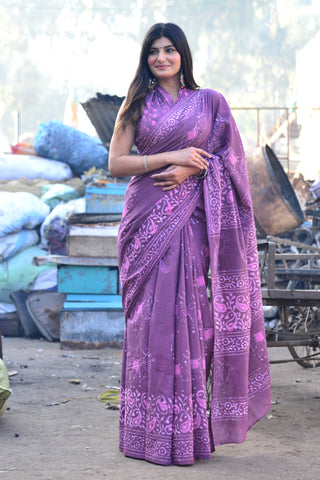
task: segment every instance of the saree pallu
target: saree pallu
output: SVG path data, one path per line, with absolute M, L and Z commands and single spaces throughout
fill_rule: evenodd
M 136 144 L 141 155 L 182 149 L 191 146 L 202 148 L 211 154 L 207 176 L 203 179 L 189 178 L 173 190 L 166 192 L 155 186 L 149 174 L 133 177 L 128 186 L 118 240 L 118 256 L 126 325 L 123 352 L 120 412 L 120 449 L 125 455 L 161 464 L 193 464 L 195 459 L 209 459 L 216 445 L 244 442 L 249 428 L 270 410 L 270 375 L 265 336 L 255 229 L 246 163 L 240 137 L 229 108 L 222 95 L 212 90 L 180 90 L 175 104 L 167 92 L 159 86 L 147 96 L 144 112 L 137 131 Z M 209 416 L 206 404 L 206 382 L 212 368 L 212 395 Z M 208 297 L 208 270 L 211 274 L 210 301 Z

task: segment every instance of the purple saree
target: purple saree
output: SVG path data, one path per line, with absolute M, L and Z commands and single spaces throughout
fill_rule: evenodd
M 206 179 L 189 178 L 182 184 L 168 193 L 154 186 L 149 174 L 133 177 L 128 186 L 118 241 L 118 254 L 126 325 L 123 353 L 120 416 L 120 449 L 126 455 L 165 465 L 174 464 L 193 464 L 195 459 L 209 459 L 215 446 L 232 442 L 244 442 L 248 429 L 268 412 L 270 405 L 270 386 L 269 365 L 265 339 L 255 229 L 245 157 L 238 131 L 227 104 L 220 94 L 212 90 L 180 90 L 176 104 L 164 89 L 157 87 L 147 95 L 145 110 L 137 130 L 136 144 L 140 154 L 150 154 L 193 146 L 202 148 L 212 154 Z M 209 418 L 206 407 L 206 383 L 212 367 L 213 386 Z M 207 293 L 209 266 L 212 276 L 210 302 Z

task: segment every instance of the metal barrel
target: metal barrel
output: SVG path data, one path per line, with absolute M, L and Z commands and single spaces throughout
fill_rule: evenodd
M 300 204 L 286 173 L 272 149 L 268 145 L 256 148 L 252 153 L 246 155 L 255 219 L 256 227 L 258 231 L 262 236 L 273 235 L 278 235 L 289 231 L 299 226 L 304 220 L 304 216 Z

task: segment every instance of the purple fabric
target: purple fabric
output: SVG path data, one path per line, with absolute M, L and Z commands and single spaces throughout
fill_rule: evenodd
M 67 245 L 67 241 L 68 235 L 70 228 L 69 224 L 61 219 L 55 219 L 50 223 L 47 234 L 48 240 L 48 250 L 50 254 L 67 255 L 68 253 Z
M 270 405 L 270 374 L 265 337 L 254 220 L 245 158 L 238 131 L 227 104 L 222 95 L 212 90 L 180 90 L 176 104 L 166 91 L 158 87 L 147 96 L 145 109 L 137 131 L 136 144 L 140 154 L 150 154 L 193 146 L 202 148 L 212 154 L 207 177 L 202 181 L 191 177 L 172 191 L 166 192 L 154 186 L 149 174 L 133 177 L 127 189 L 123 216 L 118 239 L 118 253 L 126 325 L 123 354 L 120 415 L 120 450 L 127 455 L 160 464 L 192 464 L 194 460 L 210 458 L 215 445 L 244 441 L 248 429 L 268 412 Z M 209 419 L 206 408 L 206 381 L 213 364 L 213 387 Z M 212 278 L 211 299 L 209 303 L 207 292 L 209 266 Z

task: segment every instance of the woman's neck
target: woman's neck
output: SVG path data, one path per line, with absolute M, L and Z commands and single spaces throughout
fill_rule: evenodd
M 168 79 L 164 79 L 160 81 L 158 81 L 158 84 L 168 92 L 172 97 L 174 101 L 176 101 L 178 94 L 180 86 L 179 79 L 178 80 L 175 78 L 172 78 Z

